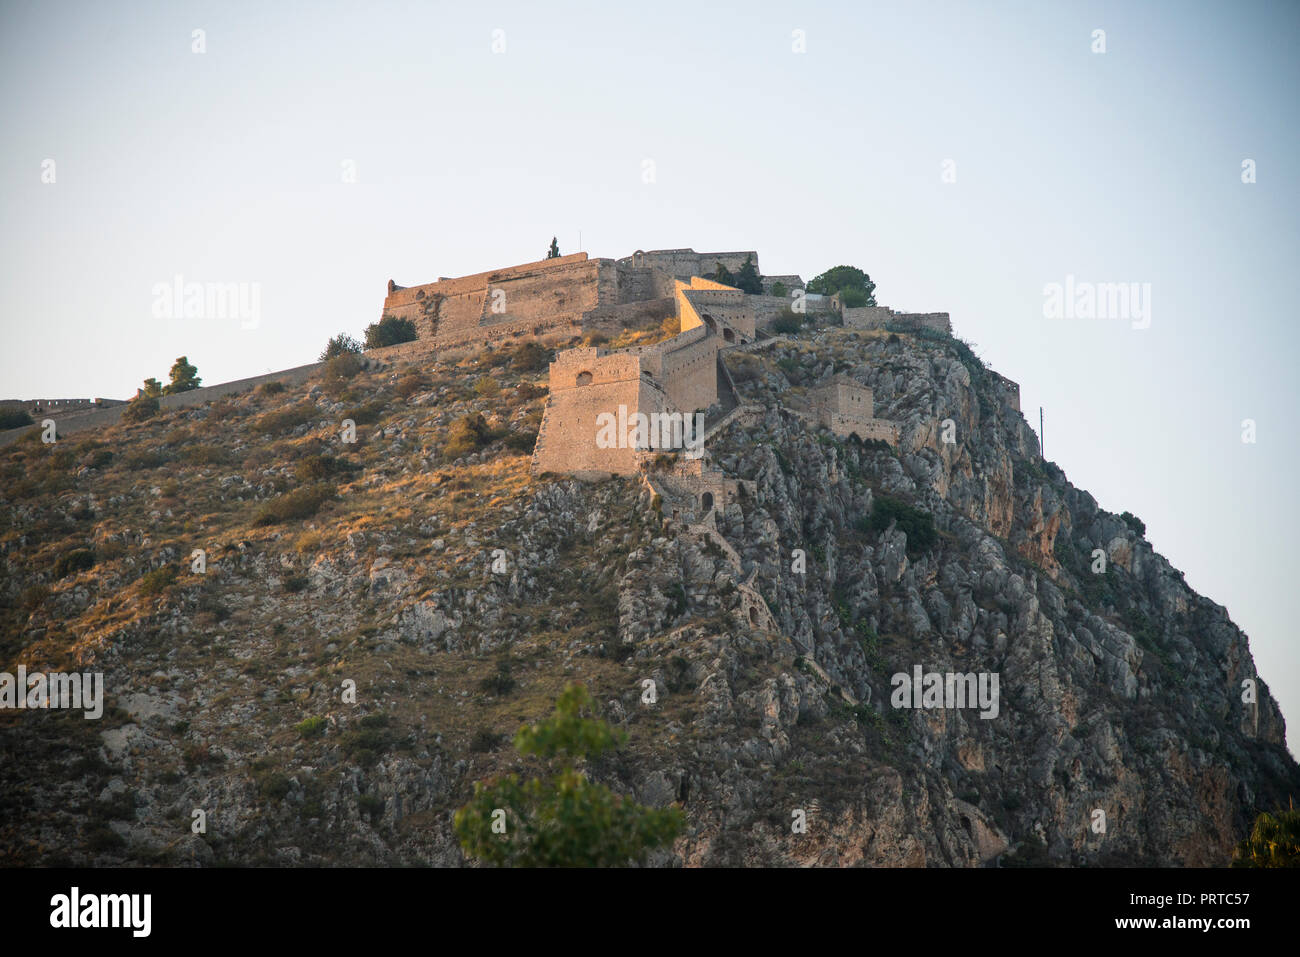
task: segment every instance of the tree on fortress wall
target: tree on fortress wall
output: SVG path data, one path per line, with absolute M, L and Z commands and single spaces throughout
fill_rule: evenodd
M 345 354 L 359 355 L 362 351 L 362 344 L 348 334 L 341 333 L 328 340 L 326 348 L 319 357 L 319 361 L 325 362 Z
M 716 269 L 714 273 L 710 278 L 714 281 L 730 286 L 734 286 L 736 281 L 734 275 L 719 260 L 716 264 Z
M 874 293 L 876 285 L 864 271 L 853 266 L 841 265 L 828 270 L 816 277 L 807 284 L 807 291 L 814 294 L 833 295 L 839 292 L 845 305 L 852 307 L 877 305 Z
M 582 712 L 595 712 L 595 702 L 580 684 L 569 685 L 561 695 L 551 718 L 519 730 L 513 742 L 520 755 L 534 756 L 551 765 L 551 774 L 522 783 L 516 775 L 476 784 L 472 800 L 454 814 L 453 828 L 466 854 L 491 865 L 524 867 L 608 867 L 643 861 L 649 851 L 672 842 L 684 824 L 684 813 L 678 808 L 651 809 L 590 781 L 576 764 L 622 746 L 627 735 Z
M 165 394 L 175 394 L 194 390 L 200 387 L 201 381 L 197 374 L 197 368 L 188 362 L 187 357 L 181 356 L 176 359 L 170 370 L 170 383 L 161 390 Z
M 558 246 L 557 238 L 553 236 L 546 258 L 549 259 L 560 258 L 560 252 Z
M 379 348 L 416 340 L 417 334 L 414 324 L 409 320 L 391 316 L 383 316 L 379 322 L 370 324 L 365 331 L 365 349 Z
M 752 260 L 752 256 L 748 256 L 736 274 L 734 285 L 745 293 L 756 295 L 762 294 L 762 285 L 761 278 Z
M 156 397 L 163 395 L 163 387 L 159 381 L 153 377 L 148 377 L 143 382 L 143 394 L 147 396 Z

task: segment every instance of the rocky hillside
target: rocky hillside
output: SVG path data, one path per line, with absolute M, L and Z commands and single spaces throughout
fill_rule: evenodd
M 754 484 L 716 519 L 717 538 L 668 526 L 648 484 L 623 477 L 593 484 L 528 474 L 545 391 L 545 351 L 531 344 L 458 358 L 338 363 L 303 388 L 258 391 L 45 446 L 34 436 L 0 452 L 0 669 L 103 671 L 109 704 L 99 721 L 62 711 L 0 711 L 0 864 L 464 864 L 449 821 L 479 779 L 530 767 L 508 745 L 515 728 L 546 715 L 565 684 L 581 679 L 630 738 L 626 749 L 591 766 L 591 775 L 649 804 L 681 803 L 688 830 L 655 864 L 839 865 L 1224 864 L 1255 813 L 1300 792 L 1300 771 L 1284 749 L 1282 715 L 1260 680 L 1258 707 L 1241 703 L 1243 679 L 1257 678 L 1246 640 L 1221 607 L 1195 594 L 1142 537 L 1138 520 L 1109 514 L 1037 454 L 1037 441 L 997 378 L 957 340 L 827 328 L 726 359 L 742 403 L 751 407 L 709 442 L 713 465 Z M 804 392 L 837 372 L 873 387 L 878 415 L 902 423 L 902 448 L 839 440 L 795 413 Z M 892 708 L 891 675 L 924 671 L 998 674 L 999 711 Z M 752 625 L 741 610 L 745 590 L 761 593 L 771 617 Z M 657 702 L 642 704 L 643 680 L 656 682 Z M 356 422 L 356 443 L 341 441 L 344 419 Z M 791 833 L 795 810 L 806 814 L 807 833 Z M 206 833 L 192 833 L 195 809 L 205 812 Z

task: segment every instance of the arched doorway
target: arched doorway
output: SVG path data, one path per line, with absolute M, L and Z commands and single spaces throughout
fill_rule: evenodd
M 723 337 L 725 342 L 733 343 L 737 340 L 734 331 L 728 327 L 723 330 Z
M 703 513 L 706 514 L 713 509 L 714 503 L 714 498 L 711 492 L 704 492 L 701 497 L 701 505 Z

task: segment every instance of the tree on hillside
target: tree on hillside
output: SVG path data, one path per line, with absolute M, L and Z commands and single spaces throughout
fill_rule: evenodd
M 156 378 L 151 377 L 143 380 L 143 394 L 152 397 L 157 397 L 164 394 L 162 385 Z
M 841 265 L 832 268 L 821 274 L 808 283 L 807 291 L 814 294 L 831 295 L 842 293 L 846 305 L 855 306 L 877 306 L 874 292 L 876 285 L 864 271 L 853 266 Z
M 547 259 L 560 258 L 560 252 L 558 246 L 557 238 L 553 237 L 546 257 Z
M 365 331 L 365 349 L 371 349 L 378 348 L 415 340 L 417 336 L 416 328 L 410 320 L 389 316 L 383 316 L 379 322 L 370 324 Z
M 362 351 L 361 343 L 349 335 L 341 333 L 328 340 L 326 348 L 319 357 L 319 361 L 324 362 L 345 354 L 359 355 Z
M 643 861 L 649 850 L 671 843 L 684 825 L 684 815 L 679 808 L 651 809 L 591 782 L 577 767 L 578 762 L 621 747 L 627 736 L 601 720 L 583 715 L 595 711 L 595 703 L 582 685 L 572 684 L 560 695 L 553 716 L 535 725 L 522 727 L 513 739 L 516 750 L 522 755 L 538 757 L 549 766 L 551 774 L 523 782 L 515 775 L 476 784 L 473 799 L 454 814 L 453 827 L 465 853 L 487 863 L 500 866 L 608 867 Z
M 1233 868 L 1291 868 L 1300 867 L 1300 811 L 1293 808 L 1273 814 L 1262 812 L 1256 819 L 1249 836 L 1237 846 L 1232 863 Z
M 748 256 L 735 276 L 735 286 L 746 293 L 757 295 L 762 294 L 762 285 L 761 278 L 754 264 L 751 256 Z
M 170 370 L 170 383 L 161 390 L 165 394 L 173 394 L 191 391 L 200 387 L 201 381 L 197 374 L 197 368 L 188 362 L 187 357 L 181 356 L 176 359 Z

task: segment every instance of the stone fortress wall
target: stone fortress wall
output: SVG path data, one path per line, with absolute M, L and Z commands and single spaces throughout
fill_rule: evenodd
M 534 472 L 630 474 L 642 469 L 652 449 L 631 447 L 597 448 L 599 414 L 624 412 L 618 428 L 638 413 L 690 413 L 715 407 L 726 386 L 722 351 L 750 346 L 802 296 L 805 315 L 841 314 L 846 328 L 869 330 L 894 324 L 952 332 L 948 313 L 905 314 L 885 307 L 846 308 L 837 296 L 806 295 L 802 278 L 794 274 L 763 277 L 765 295 L 752 295 L 707 278 L 720 264 L 735 274 L 748 259 L 758 268 L 757 251 L 701 252 L 683 248 L 637 252 L 620 259 L 591 259 L 585 252 L 404 288 L 390 282 L 382 313 L 409 319 L 416 325 L 421 348 L 443 350 L 520 336 L 554 338 L 599 332 L 613 336 L 627 327 L 646 327 L 675 316 L 680 333 L 657 344 L 611 352 L 590 347 L 560 351 L 550 369 L 550 390 L 533 458 Z M 813 393 L 801 414 L 839 436 L 899 442 L 898 425 L 874 417 L 872 391 L 841 376 Z M 1007 394 L 1018 407 L 1018 390 L 1008 379 Z M 786 290 L 783 296 L 771 295 L 778 282 Z
M 622 447 L 597 449 L 597 416 L 602 412 L 690 414 L 716 407 L 725 394 L 734 406 L 734 392 L 720 356 L 727 350 L 751 348 L 766 336 L 766 328 L 802 295 L 806 314 L 841 313 L 848 328 L 877 329 L 894 322 L 952 332 L 948 313 L 906 314 L 883 307 L 845 308 L 836 297 L 805 295 L 802 279 L 795 275 L 762 277 L 768 293 L 778 281 L 786 287 L 785 297 L 751 295 L 706 278 L 720 263 L 734 273 L 750 258 L 758 268 L 756 251 L 699 253 L 689 248 L 638 252 L 622 259 L 592 259 L 584 252 L 403 288 L 390 280 L 381 315 L 409 319 L 416 327 L 418 340 L 368 353 L 378 359 L 413 358 L 434 351 L 459 351 L 519 336 L 557 343 L 585 333 L 651 325 L 675 316 L 681 329 L 677 335 L 653 345 L 614 351 L 586 348 L 561 350 L 550 367 L 550 390 L 533 456 L 534 472 L 631 474 L 641 469 L 651 450 Z M 805 415 L 839 435 L 899 442 L 897 425 L 872 417 L 872 391 L 842 378 L 814 393 Z M 60 433 L 113 424 L 121 417 L 120 400 L 56 400 Z M 161 398 L 163 408 L 193 405 L 273 380 L 298 383 L 318 367 L 314 364 Z M 1009 404 L 1019 410 L 1019 386 L 999 376 Z M 1 407 L 39 406 L 53 412 L 53 400 L 8 400 Z M 16 440 L 26 429 L 0 433 L 0 445 Z

